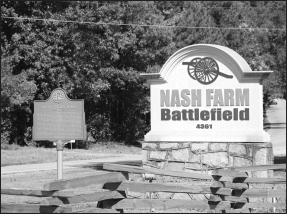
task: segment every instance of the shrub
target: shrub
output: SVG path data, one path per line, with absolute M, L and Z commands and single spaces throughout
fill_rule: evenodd
M 14 144 L 2 144 L 1 142 L 1 150 L 17 150 L 21 149 L 21 146 Z
M 87 150 L 93 147 L 93 142 L 92 141 L 84 140 L 78 140 L 77 143 L 77 148 L 80 149 L 86 149 Z
M 2 149 L 2 144 L 9 144 L 9 133 L 7 132 L 2 132 L 2 129 L 1 132 L 1 147 Z

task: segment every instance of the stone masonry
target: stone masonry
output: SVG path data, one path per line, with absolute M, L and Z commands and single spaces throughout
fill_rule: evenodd
M 234 167 L 258 165 L 273 164 L 273 151 L 271 143 L 216 143 L 206 142 L 202 143 L 188 142 L 146 142 L 142 144 L 143 166 L 148 167 L 169 170 L 198 173 L 211 174 L 212 170 L 220 168 Z M 185 199 L 194 200 L 207 201 L 211 194 L 194 194 L 180 193 L 158 192 L 152 193 L 152 195 L 147 195 L 144 193 L 129 192 L 128 195 L 132 197 L 136 197 L 168 199 Z M 212 181 L 201 180 L 163 176 L 155 175 L 155 183 L 180 183 L 183 185 L 196 185 L 211 186 Z M 249 173 L 249 176 L 258 177 L 273 177 L 273 170 L 268 171 L 260 171 Z M 262 202 L 263 199 L 252 198 L 249 202 Z M 250 185 L 250 189 L 257 185 Z M 143 178 L 137 178 L 141 180 Z
M 212 170 L 220 168 L 235 167 L 258 165 L 273 164 L 273 152 L 271 143 L 213 143 L 177 142 L 146 142 L 142 144 L 143 164 L 145 166 L 161 169 L 184 171 L 189 172 L 208 173 L 210 174 Z M 272 177 L 272 171 L 258 171 L 256 172 L 252 172 L 252 176 L 261 177 Z
M 213 169 L 258 165 L 273 164 L 273 149 L 271 143 L 216 143 L 206 142 L 202 143 L 190 142 L 146 142 L 142 144 L 143 166 L 148 167 L 177 171 L 181 171 L 197 173 L 211 174 Z M 196 194 L 159 192 L 153 194 L 152 198 L 171 199 L 182 199 L 201 200 L 208 201 L 210 194 Z M 166 183 L 180 183 L 188 185 L 210 185 L 212 181 L 208 181 L 171 177 L 155 175 L 156 180 L 153 182 Z M 273 177 L 273 170 L 269 171 L 258 171 L 250 173 L 248 171 L 249 176 L 256 177 Z M 252 202 L 256 202 L 260 199 L 253 199 Z M 129 195 L 136 197 L 131 191 Z M 253 184 L 249 187 L 252 188 Z

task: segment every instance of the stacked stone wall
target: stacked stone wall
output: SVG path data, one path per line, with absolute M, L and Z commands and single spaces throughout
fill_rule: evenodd
M 204 173 L 209 174 L 215 169 L 222 168 L 258 165 L 273 164 L 273 152 L 271 143 L 219 143 L 205 142 L 201 143 L 191 142 L 146 142 L 142 144 L 143 164 L 150 167 L 161 169 L 180 171 Z M 255 172 L 252 172 L 252 176 L 261 177 L 272 177 L 272 171 L 259 171 Z
M 198 173 L 211 174 L 213 169 L 258 165 L 273 164 L 273 152 L 271 143 L 216 143 L 206 142 L 202 143 L 190 142 L 144 142 L 142 146 L 143 163 L 144 167 L 148 167 L 168 170 Z M 141 193 L 129 192 L 129 196 L 134 197 L 141 197 L 167 199 L 186 199 L 193 200 L 208 201 L 210 194 L 195 194 L 179 193 L 157 192 L 148 195 Z M 212 181 L 164 176 L 155 175 L 155 180 L 151 182 L 160 183 L 179 183 L 188 185 L 209 186 L 214 182 Z M 273 170 L 268 171 L 260 171 L 248 173 L 250 176 L 257 177 L 273 177 Z M 272 198 L 265 199 L 263 198 L 249 198 L 250 202 L 256 202 L 261 203 L 265 201 L 271 202 Z M 258 184 L 250 184 L 248 188 L 258 188 Z M 261 185 L 261 188 L 270 188 L 270 185 Z M 144 178 L 136 178 L 138 182 Z M 196 210 L 200 212 L 204 210 Z

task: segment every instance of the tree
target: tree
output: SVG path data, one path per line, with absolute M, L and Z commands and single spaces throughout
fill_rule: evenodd
M 277 94 L 286 94 L 286 27 L 286 2 L 272 1 L 262 2 L 264 1 L 231 1 L 219 2 L 219 1 L 212 2 L 189 2 L 185 5 L 185 9 L 177 25 L 185 26 L 200 27 L 216 27 L 219 29 L 180 29 L 176 31 L 175 41 L 178 48 L 198 43 L 215 44 L 226 46 L 234 50 L 242 56 L 251 67 L 252 70 L 273 70 L 274 74 L 269 77 L 264 83 L 264 93 L 268 91 L 269 96 Z
M 150 24 L 157 25 L 162 23 L 165 18 L 157 8 L 154 2 L 21 2 L 9 2 L 1 7 L 2 12 L 9 16 L 17 16 L 41 19 L 52 19 L 89 22 L 90 23 L 73 23 L 26 20 L 9 20 L 2 27 L 2 38 L 7 40 L 7 46 L 5 46 L 9 56 L 13 53 L 17 53 L 11 62 L 12 76 L 25 73 L 28 81 L 33 81 L 37 88 L 33 99 L 47 99 L 53 89 L 61 86 L 67 91 L 70 98 L 84 99 L 88 131 L 97 129 L 97 133 L 103 133 L 108 140 L 124 140 L 129 142 L 142 137 L 147 130 L 147 126 L 142 118 L 148 107 L 148 101 L 149 91 L 138 74 L 160 67 L 172 53 L 175 45 L 172 41 L 173 31 L 169 29 L 156 27 L 152 28 L 141 25 Z M 90 22 L 101 23 L 111 23 L 109 24 L 93 24 Z M 133 24 L 135 23 L 140 25 L 118 25 L 121 24 Z M 32 100 L 29 107 L 33 109 Z M 23 9 L 28 5 L 30 9 Z M 32 114 L 28 115 L 32 119 Z
M 59 84 L 59 80 L 63 75 L 65 78 L 65 73 L 62 73 L 63 63 L 54 53 L 58 50 L 58 46 L 61 42 L 58 38 L 59 29 L 49 22 L 45 23 L 38 21 L 29 21 L 21 19 L 1 19 L 1 49 L 2 53 L 1 60 L 1 100 L 5 101 L 1 103 L 1 140 L 5 137 L 7 141 L 19 143 L 21 145 L 27 144 L 31 139 L 31 134 L 33 103 L 33 99 L 45 99 L 49 96 L 50 92 L 55 86 Z M 1 12 L 4 17 L 33 16 L 37 15 L 40 18 L 44 18 L 53 8 L 49 7 L 53 4 L 46 2 L 20 2 L 8 1 L 6 2 L 1 2 Z M 47 11 L 43 13 L 47 9 Z
M 145 120 L 145 116 L 149 110 L 149 88 L 141 77 L 139 73 L 158 72 L 167 59 L 178 49 L 185 46 L 199 43 L 216 44 L 227 46 L 239 53 L 249 63 L 253 70 L 273 70 L 274 72 L 264 83 L 264 91 L 268 96 L 274 93 L 286 94 L 285 90 L 286 82 L 286 30 L 254 30 L 254 28 L 272 28 L 285 29 L 286 19 L 285 10 L 286 2 L 212 1 L 167 1 L 65 1 L 1 1 L 1 7 L 2 17 L 14 17 L 15 19 L 2 18 L 1 23 L 1 98 L 2 104 L 1 109 L 2 119 L 1 138 L 8 137 L 12 143 L 21 135 L 21 143 L 30 141 L 34 100 L 44 100 L 49 97 L 53 89 L 60 87 L 64 88 L 71 99 L 84 99 L 87 126 L 88 130 L 98 139 L 113 140 L 131 142 L 142 138 L 149 128 Z M 164 24 L 178 28 L 160 27 Z M 200 27 L 193 29 L 179 26 Z M 222 28 L 234 27 L 239 29 L 224 29 Z M 210 27 L 218 27 L 213 29 L 201 28 Z M 24 122 L 19 125 L 18 121 Z
M 28 81 L 26 72 L 16 75 L 12 75 L 8 72 L 11 72 L 10 57 L 2 57 L 1 60 L 1 143 L 7 143 L 11 141 L 21 144 L 28 144 L 27 140 L 31 140 L 31 128 L 29 128 L 29 124 L 31 124 L 30 117 L 31 113 L 30 104 L 34 97 L 37 88 L 33 81 Z

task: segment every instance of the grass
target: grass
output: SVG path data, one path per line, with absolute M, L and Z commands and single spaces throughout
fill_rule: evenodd
M 142 148 L 141 143 L 135 143 L 131 145 L 125 145 L 124 143 L 110 142 L 99 142 L 96 144 L 92 144 L 94 145 L 90 146 L 90 152 L 108 153 L 123 154 L 141 154 L 142 150 Z
M 57 155 L 56 148 L 47 148 L 25 147 L 21 147 L 16 145 L 12 145 L 4 146 L 1 145 L 1 166 L 18 165 L 29 164 L 42 163 L 57 162 Z M 87 160 L 110 157 L 117 157 L 117 154 L 141 154 L 141 146 L 130 146 L 119 143 L 111 142 L 105 143 L 98 143 L 95 145 L 90 146 L 90 150 L 78 149 L 71 149 L 69 144 L 67 149 L 66 147 L 63 152 L 63 161 L 80 160 Z

